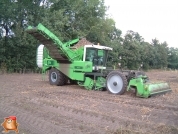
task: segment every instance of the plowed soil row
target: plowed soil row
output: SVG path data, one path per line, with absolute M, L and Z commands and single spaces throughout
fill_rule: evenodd
M 100 134 L 104 133 L 109 134 L 113 133 L 117 134 L 122 133 L 138 134 L 145 133 L 152 134 L 150 133 L 159 134 L 164 133 L 177 134 L 178 132 L 178 72 L 174 71 L 151 71 L 146 73 L 152 81 L 164 81 L 169 82 L 173 92 L 145 99 L 136 97 L 134 93 L 130 92 L 120 96 L 110 94 L 106 91 L 88 91 L 83 88 L 76 85 L 55 86 L 49 85 L 47 74 L 44 81 L 40 74 L 8 74 L 0 75 L 0 123 L 4 122 L 4 117 L 15 115 L 19 124 L 19 133 L 30 134 L 70 134 L 83 134 L 87 133 Z M 3 127 L 0 127 L 0 131 L 2 131 Z M 9 133 L 14 133 L 13 131 Z

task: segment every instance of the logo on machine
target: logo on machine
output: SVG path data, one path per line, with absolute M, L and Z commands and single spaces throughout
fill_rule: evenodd
M 54 65 L 54 61 L 50 60 L 48 60 L 47 63 L 49 65 Z
M 90 64 L 86 64 L 86 68 L 91 68 Z
M 81 66 L 76 66 L 73 68 L 78 69 L 83 69 L 83 67 Z

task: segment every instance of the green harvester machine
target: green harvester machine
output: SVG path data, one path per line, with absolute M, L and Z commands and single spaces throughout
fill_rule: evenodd
M 167 92 L 171 90 L 169 84 L 164 82 L 150 83 L 147 77 L 144 72 L 131 70 L 123 70 L 107 69 L 106 65 L 108 54 L 112 49 L 112 48 L 104 46 L 91 44 L 87 44 L 79 47 L 75 47 L 76 44 L 80 42 L 80 39 L 76 39 L 63 43 L 60 41 L 61 40 L 40 23 L 35 27 L 29 26 L 25 31 L 33 36 L 42 43 L 37 50 L 37 63 L 38 67 L 42 68 L 43 73 L 46 73 L 46 71 L 49 71 L 49 81 L 51 85 L 62 86 L 66 84 L 70 81 L 70 83 L 76 83 L 81 86 L 85 87 L 88 90 L 101 90 L 106 89 L 113 94 L 117 94 L 122 95 L 125 91 L 129 91 L 134 88 L 137 96 L 147 98 L 153 95 Z

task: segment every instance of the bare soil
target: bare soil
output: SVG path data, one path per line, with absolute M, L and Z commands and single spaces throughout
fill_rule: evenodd
M 17 117 L 17 121 L 19 124 L 19 133 L 22 134 L 95 134 L 178 134 L 178 72 L 174 71 L 160 71 L 155 71 L 145 72 L 150 78 L 151 81 L 164 81 L 169 82 L 172 89 L 172 92 L 166 94 L 153 97 L 147 99 L 135 97 L 134 93 L 130 92 L 126 93 L 123 95 L 114 95 L 110 94 L 106 91 L 88 91 L 77 85 L 53 86 L 48 83 L 48 75 L 45 75 L 44 81 L 41 74 L 6 74 L 0 75 L 0 124 L 4 121 L 4 118 L 13 115 Z M 0 125 L 0 133 L 4 130 Z M 10 134 L 15 132 L 11 130 Z

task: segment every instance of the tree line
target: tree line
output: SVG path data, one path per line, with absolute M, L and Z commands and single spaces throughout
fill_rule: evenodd
M 158 39 L 153 39 L 149 42 L 145 42 L 143 37 L 137 32 L 130 30 L 123 36 L 120 29 L 116 28 L 115 23 L 113 19 L 108 17 L 106 13 L 107 9 L 104 3 L 104 0 L 48 0 L 24 0 L 1 0 L 0 3 L 1 6 L 0 11 L 0 70 L 10 72 L 18 72 L 27 69 L 38 70 L 36 63 L 36 50 L 39 42 L 24 31 L 28 25 L 36 26 L 38 23 L 42 23 L 44 25 L 59 37 L 62 42 L 65 42 L 76 38 L 83 37 L 87 38 L 87 40 L 96 44 L 99 43 L 106 46 L 112 47 L 113 49 L 109 56 L 110 59 L 107 66 L 118 66 L 118 62 L 121 68 L 133 69 L 137 69 L 141 67 L 144 69 L 150 69 L 167 68 L 178 69 L 178 48 L 169 48 L 167 42 L 162 42 L 160 43 Z

